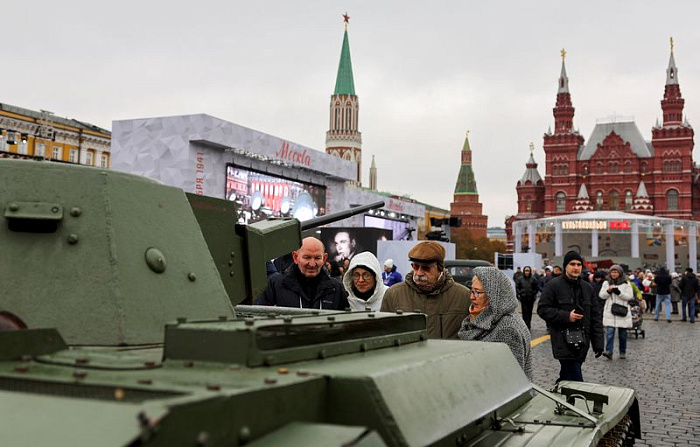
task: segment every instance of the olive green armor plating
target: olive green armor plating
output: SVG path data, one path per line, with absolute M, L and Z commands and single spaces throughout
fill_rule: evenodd
M 301 225 L 297 220 L 274 220 L 238 227 L 232 202 L 190 195 L 154 181 L 118 172 L 54 163 L 0 159 L 0 278 L 0 436 L 3 445 L 202 446 L 295 446 L 552 445 L 591 446 L 615 437 L 629 443 L 640 430 L 638 406 L 634 390 L 584 383 L 565 383 L 551 393 L 530 384 L 506 345 L 452 340 L 427 340 L 425 315 L 417 313 L 340 312 L 238 305 L 254 298 L 265 286 L 265 261 L 300 247 L 301 230 L 368 209 L 362 208 Z

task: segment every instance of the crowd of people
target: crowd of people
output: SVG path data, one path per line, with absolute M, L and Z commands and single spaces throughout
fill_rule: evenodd
M 583 381 L 582 366 L 590 349 L 598 356 L 613 360 L 615 335 L 618 339 L 619 359 L 627 357 L 627 331 L 639 322 L 639 313 L 650 312 L 658 322 L 662 307 L 668 323 L 681 302 L 682 321 L 694 323 L 700 306 L 696 306 L 700 290 L 700 281 L 690 268 L 682 275 L 660 268 L 657 272 L 645 271 L 626 272 L 621 265 L 612 265 L 608 270 L 584 271 L 584 260 L 578 252 L 570 251 L 564 257 L 562 266 L 547 266 L 540 276 L 533 267 L 518 268 L 511 281 L 502 271 L 494 267 L 476 267 L 470 288 L 455 281 L 445 267 L 445 248 L 437 242 L 426 241 L 416 244 L 408 254 L 412 270 L 402 276 L 391 258 L 381 263 L 372 252 L 357 253 L 343 264 L 328 259 L 328 254 L 318 238 L 304 238 L 301 248 L 292 253 L 293 264 L 281 272 L 269 271 L 267 288 L 254 302 L 259 305 L 338 310 L 397 312 L 421 312 L 427 316 L 427 337 L 505 343 L 528 378 L 532 378 L 530 344 L 532 315 L 536 304 L 538 314 L 546 323 L 550 337 L 553 357 L 561 363 L 559 380 Z

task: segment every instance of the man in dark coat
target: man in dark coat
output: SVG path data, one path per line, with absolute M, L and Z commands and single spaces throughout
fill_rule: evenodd
M 686 311 L 689 311 L 690 322 L 695 323 L 695 297 L 700 289 L 700 285 L 694 273 L 692 268 L 687 268 L 685 274 L 679 284 L 681 290 L 682 300 L 682 320 L 683 322 L 687 321 Z
M 523 269 L 523 273 L 515 282 L 517 297 L 520 302 L 521 306 L 522 317 L 528 329 L 532 328 L 531 327 L 532 312 L 537 294 L 539 291 L 538 282 L 534 277 L 530 266 L 525 266 Z
M 294 264 L 282 273 L 270 277 L 265 291 L 256 299 L 255 304 L 261 305 L 335 310 L 342 310 L 348 307 L 347 294 L 340 282 L 330 277 L 323 267 L 328 256 L 322 243 L 317 238 L 309 237 L 302 240 L 302 246 L 296 251 L 292 253 Z
M 601 311 L 596 303 L 592 285 L 580 279 L 583 263 L 583 259 L 579 253 L 570 250 L 564 257 L 564 274 L 549 281 L 541 295 L 538 306 L 538 315 L 546 321 L 550 330 L 551 342 L 553 355 L 561 364 L 560 375 L 557 382 L 562 380 L 583 381 L 581 366 L 591 345 L 597 358 L 602 354 L 604 347 L 604 340 Z

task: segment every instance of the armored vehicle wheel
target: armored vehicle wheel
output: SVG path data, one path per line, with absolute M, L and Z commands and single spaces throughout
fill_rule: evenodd
M 598 447 L 624 447 L 633 446 L 635 442 L 633 424 L 630 416 L 626 415 L 622 420 L 599 441 Z

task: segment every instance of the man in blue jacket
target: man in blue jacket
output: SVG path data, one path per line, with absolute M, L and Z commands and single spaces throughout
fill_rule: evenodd
M 348 307 L 347 294 L 340 282 L 330 277 L 323 267 L 328 256 L 321 241 L 313 237 L 303 239 L 301 248 L 292 253 L 294 263 L 281 274 L 274 275 L 270 277 L 265 291 L 256 299 L 255 304 L 260 305 L 337 310 L 342 310 Z
M 403 281 L 402 275 L 397 271 L 392 259 L 387 259 L 384 263 L 384 270 L 382 273 L 382 279 L 384 284 L 388 287 L 390 287 L 395 284 Z

